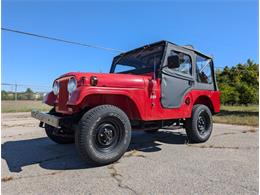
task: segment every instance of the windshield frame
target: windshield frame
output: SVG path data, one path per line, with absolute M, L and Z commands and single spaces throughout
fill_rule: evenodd
M 160 58 L 160 63 L 156 65 L 155 71 L 158 72 L 158 71 L 163 63 L 166 50 L 166 43 L 164 41 L 160 41 L 149 45 L 146 45 L 142 47 L 137 48 L 133 50 L 127 51 L 129 52 L 122 53 L 119 55 L 114 57 L 111 65 L 110 72 L 110 73 L 119 74 L 134 74 L 141 75 L 139 74 L 144 74 L 146 73 L 142 73 L 134 72 L 136 73 L 131 73 L 131 71 L 127 72 L 129 71 L 115 73 L 114 70 L 115 72 L 116 65 L 120 62 L 121 58 L 123 59 L 126 56 L 130 54 L 136 53 L 140 52 L 141 53 L 147 49 L 148 48 L 152 47 L 156 47 L 163 46 L 161 60 Z M 154 67 L 153 67 L 151 72 L 152 73 L 154 73 Z M 118 60 L 119 58 L 120 60 Z

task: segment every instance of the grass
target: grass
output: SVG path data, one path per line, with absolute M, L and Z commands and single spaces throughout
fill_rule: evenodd
M 219 114 L 215 115 L 213 118 L 214 122 L 219 123 L 234 124 L 239 125 L 258 126 L 259 124 L 259 116 L 258 118 L 259 112 L 259 107 L 258 105 L 240 106 L 223 106 L 225 105 L 221 106 L 221 110 Z
M 221 106 L 221 112 L 213 117 L 214 122 L 219 123 L 233 124 L 240 125 L 258 126 L 259 122 L 258 117 L 259 109 L 258 105 L 242 106 L 223 106 L 225 105 Z M 2 101 L 1 103 L 2 107 L 2 111 L 3 113 L 12 112 L 28 112 L 32 110 L 33 109 L 35 109 L 43 111 L 48 111 L 52 108 L 49 106 L 44 104 L 40 101 L 28 101 L 23 100 L 19 101 Z
M 259 106 L 257 105 L 241 106 L 238 105 L 234 106 L 228 106 L 222 105 L 221 108 L 221 110 L 236 111 L 241 111 L 245 112 L 243 111 L 250 112 L 258 112 L 259 110 Z
M 33 109 L 35 109 L 43 111 L 48 111 L 52 108 L 51 107 L 45 104 L 40 101 L 34 101 L 20 100 L 18 101 L 1 101 L 1 106 L 2 108 L 1 112 L 3 113 L 16 112 L 29 112 Z

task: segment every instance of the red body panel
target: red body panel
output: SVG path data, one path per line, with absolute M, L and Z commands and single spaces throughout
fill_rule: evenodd
M 161 96 L 160 85 L 160 79 L 152 80 L 151 76 L 140 75 L 118 74 L 83 73 L 68 73 L 56 80 L 62 81 L 60 91 L 58 97 L 51 93 L 45 99 L 45 103 L 49 105 L 55 105 L 56 111 L 67 114 L 72 114 L 77 112 L 86 107 L 92 107 L 104 104 L 111 104 L 119 107 L 124 110 L 130 119 L 137 119 L 146 121 L 153 120 L 159 120 L 172 119 L 187 118 L 191 117 L 191 111 L 194 104 L 201 103 L 209 106 L 213 113 L 219 112 L 220 106 L 220 91 L 200 90 L 190 90 L 185 96 L 182 105 L 178 108 L 170 109 L 162 107 L 160 100 Z M 73 75 L 78 81 L 78 87 L 69 97 L 66 84 L 68 80 Z M 90 76 L 95 76 L 98 78 L 98 82 L 96 86 L 90 86 Z

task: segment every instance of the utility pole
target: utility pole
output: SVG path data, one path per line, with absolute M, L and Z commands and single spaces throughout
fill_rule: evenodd
M 17 101 L 17 84 L 15 82 L 15 101 Z

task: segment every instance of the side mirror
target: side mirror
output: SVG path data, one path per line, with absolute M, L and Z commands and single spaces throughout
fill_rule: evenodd
M 169 56 L 167 59 L 167 67 L 173 69 L 174 68 L 178 68 L 180 66 L 179 57 L 178 55 L 171 55 L 173 56 Z

